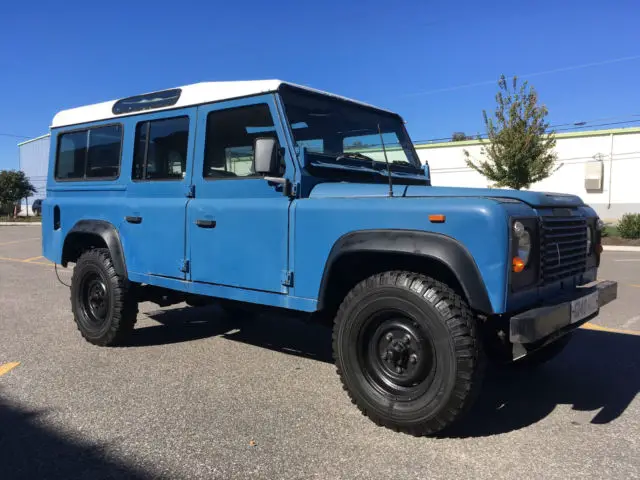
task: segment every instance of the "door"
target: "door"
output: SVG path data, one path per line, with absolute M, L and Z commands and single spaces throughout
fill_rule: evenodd
M 256 137 L 277 137 L 281 146 L 285 145 L 282 127 L 277 118 L 273 96 L 267 95 L 200 107 L 198 111 L 198 132 L 194 162 L 193 183 L 195 187 L 195 198 L 189 202 L 187 217 L 188 247 L 191 264 L 191 281 L 202 282 L 272 292 L 287 292 L 282 281 L 287 269 L 289 214 L 290 198 L 282 193 L 282 185 L 274 184 L 255 174 L 253 167 L 253 142 Z M 284 149 L 286 153 L 281 157 L 282 176 L 293 179 L 293 165 L 288 150 Z
M 189 190 L 193 155 L 193 148 L 196 126 L 196 108 L 159 113 L 142 117 L 135 125 L 131 179 L 127 192 L 126 215 L 121 228 L 128 270 L 133 273 L 155 275 L 176 278 L 185 278 L 183 263 L 185 259 L 186 243 L 185 229 L 187 196 Z

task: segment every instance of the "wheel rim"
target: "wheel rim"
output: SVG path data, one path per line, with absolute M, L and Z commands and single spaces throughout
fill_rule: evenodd
M 425 392 L 431 383 L 436 365 L 433 342 L 416 321 L 402 312 L 392 311 L 377 313 L 368 318 L 363 326 L 358 349 L 358 357 L 362 370 L 370 383 L 379 391 L 398 400 L 409 400 Z
M 87 272 L 87 274 L 83 277 L 80 290 L 81 294 L 81 304 L 85 326 L 91 330 L 98 330 L 105 325 L 108 317 L 110 305 L 108 290 L 106 283 L 97 272 Z

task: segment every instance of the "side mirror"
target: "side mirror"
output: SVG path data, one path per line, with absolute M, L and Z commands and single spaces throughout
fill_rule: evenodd
M 276 176 L 280 173 L 279 150 L 276 138 L 261 137 L 254 140 L 254 165 L 255 173 L 264 176 Z

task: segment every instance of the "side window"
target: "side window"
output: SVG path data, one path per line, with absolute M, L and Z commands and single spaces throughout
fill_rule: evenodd
M 256 137 L 276 137 L 275 127 L 267 104 L 257 104 L 248 106 L 229 109 L 212 111 L 208 114 L 207 119 L 203 176 L 210 179 L 236 177 L 250 177 L 255 176 L 253 142 Z M 281 171 L 284 173 L 284 159 Z
M 119 125 L 108 126 L 89 130 L 89 146 L 87 155 L 86 178 L 113 178 L 119 175 L 121 153 L 122 127 Z
M 90 179 L 118 179 L 120 166 L 122 138 L 122 125 L 109 125 L 102 127 L 98 127 L 61 134 L 58 138 L 58 146 L 55 170 L 55 178 L 61 180 L 73 180 L 80 181 Z
M 133 180 L 180 180 L 184 178 L 186 171 L 188 147 L 189 125 L 189 118 L 184 116 L 143 122 L 137 124 L 136 129 L 132 175 Z

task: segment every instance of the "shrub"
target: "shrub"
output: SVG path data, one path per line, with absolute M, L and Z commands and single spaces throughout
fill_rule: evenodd
M 640 214 L 631 214 L 629 213 L 622 216 L 617 226 L 618 233 L 622 238 L 631 239 L 640 239 Z

